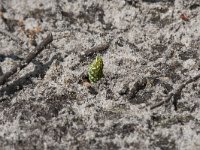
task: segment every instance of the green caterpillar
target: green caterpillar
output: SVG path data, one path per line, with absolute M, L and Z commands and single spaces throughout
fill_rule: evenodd
M 91 83 L 95 83 L 103 77 L 103 66 L 104 66 L 102 57 L 98 56 L 96 56 L 96 58 L 89 67 L 88 72 L 89 80 Z

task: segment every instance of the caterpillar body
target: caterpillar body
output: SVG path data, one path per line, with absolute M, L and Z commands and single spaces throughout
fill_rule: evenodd
M 91 83 L 95 83 L 103 77 L 103 66 L 104 66 L 102 57 L 98 56 L 96 56 L 96 58 L 89 67 L 88 76 L 89 76 L 89 80 Z

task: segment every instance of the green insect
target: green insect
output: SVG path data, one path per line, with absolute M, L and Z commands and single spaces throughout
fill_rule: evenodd
M 104 66 L 102 57 L 98 56 L 96 56 L 96 58 L 89 67 L 88 73 L 89 77 L 89 81 L 92 83 L 95 83 L 103 77 L 103 66 Z

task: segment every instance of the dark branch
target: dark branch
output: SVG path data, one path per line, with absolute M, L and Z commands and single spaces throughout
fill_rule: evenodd
M 163 104 L 167 103 L 171 100 L 172 96 L 174 98 L 173 100 L 173 104 L 175 108 L 175 110 L 177 110 L 177 106 L 178 98 L 179 100 L 181 96 L 180 96 L 183 89 L 187 85 L 190 83 L 191 83 L 199 79 L 200 78 L 200 74 L 199 74 L 195 76 L 179 86 L 176 90 L 173 91 L 175 92 L 171 92 L 166 99 L 150 107 L 151 111 L 152 110 L 163 105 Z
M 10 68 L 12 69 L 1 76 L 0 77 L 0 85 L 6 84 L 5 83 L 9 80 L 7 79 L 18 71 L 21 70 L 29 64 L 38 54 L 42 52 L 42 51 L 47 45 L 53 41 L 53 37 L 51 33 L 49 34 L 48 34 L 46 38 L 32 51 L 29 54 L 24 60 L 24 61 L 21 62 L 16 65 L 12 68 Z
M 164 100 L 150 107 L 151 111 L 152 110 L 163 105 L 164 104 L 170 101 L 174 94 L 172 93 L 170 93 L 168 97 Z
M 98 53 L 102 53 L 108 49 L 109 47 L 109 43 L 106 43 L 99 45 L 87 50 L 88 51 L 83 52 L 85 53 L 79 56 L 80 57 L 80 61 L 82 62 L 86 60 L 88 57 L 91 57 Z
M 3 74 L 3 72 L 1 66 L 0 67 L 0 76 L 4 75 Z

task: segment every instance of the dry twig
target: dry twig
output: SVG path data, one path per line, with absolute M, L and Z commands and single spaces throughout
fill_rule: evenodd
M 42 52 L 42 51 L 47 45 L 53 41 L 53 37 L 51 33 L 49 34 L 48 34 L 46 38 L 31 52 L 29 54 L 23 61 L 16 65 L 12 68 L 10 68 L 12 69 L 1 76 L 0 77 L 0 85 L 6 84 L 5 83 L 9 80 L 7 79 L 18 71 L 21 70 L 29 64 L 38 54 Z
M 81 65 L 85 65 L 84 61 L 85 62 L 90 59 L 91 59 L 98 53 L 104 53 L 109 47 L 109 43 L 104 43 L 99 45 L 98 45 L 91 48 L 87 50 L 81 54 L 79 54 L 80 62 L 83 64 Z M 78 66 L 81 64 L 77 64 L 72 67 L 70 68 L 73 70 Z
M 0 67 L 0 76 L 4 74 L 3 73 L 1 66 Z
M 109 43 L 104 43 L 106 44 L 102 44 L 87 50 L 88 51 L 83 52 L 85 53 L 79 56 L 80 57 L 80 61 L 83 62 L 87 57 L 91 57 L 97 53 L 101 53 L 108 49 L 109 47 Z
M 179 86 L 176 90 L 173 91 L 175 92 L 171 92 L 166 99 L 150 107 L 151 111 L 152 110 L 163 105 L 164 104 L 168 103 L 171 99 L 173 96 L 173 104 L 175 108 L 176 111 L 177 109 L 177 103 L 179 98 L 180 100 L 181 94 L 181 93 L 184 87 L 190 83 L 191 83 L 199 79 L 200 78 L 200 74 L 198 74 Z

